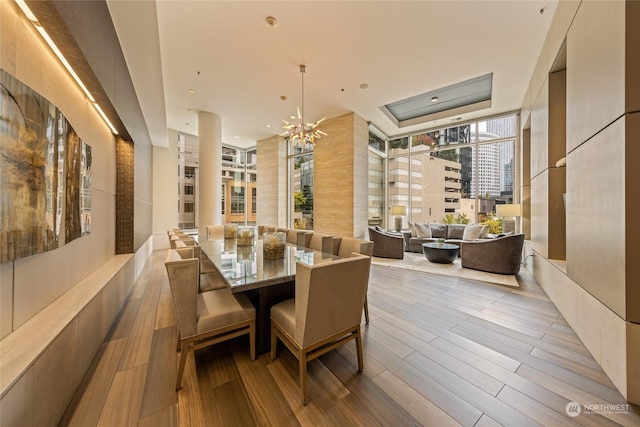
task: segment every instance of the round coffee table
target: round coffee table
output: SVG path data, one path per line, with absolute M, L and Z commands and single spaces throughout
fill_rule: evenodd
M 453 263 L 457 259 L 458 255 L 459 246 L 458 245 L 443 243 L 423 243 L 422 246 L 424 255 L 428 261 L 436 263 Z

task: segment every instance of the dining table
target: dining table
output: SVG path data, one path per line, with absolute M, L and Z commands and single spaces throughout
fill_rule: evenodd
M 256 239 L 249 245 L 238 245 L 238 239 L 213 239 L 207 240 L 199 239 L 198 243 L 202 251 L 213 264 L 224 279 L 225 283 L 232 293 L 245 293 L 256 309 L 256 351 L 261 354 L 270 351 L 270 335 L 271 331 L 270 310 L 274 304 L 295 297 L 295 276 L 297 263 L 301 262 L 310 265 L 316 265 L 341 258 L 338 256 L 289 243 L 285 243 L 283 258 L 273 259 L 267 259 L 263 252 L 263 239 Z

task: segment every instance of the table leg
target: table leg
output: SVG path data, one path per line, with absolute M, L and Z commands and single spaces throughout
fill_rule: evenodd
M 270 311 L 271 307 L 276 304 L 283 301 L 294 297 L 295 282 L 287 282 L 257 289 L 253 289 L 245 292 L 255 307 L 256 311 L 256 353 L 262 354 L 270 351 L 270 336 L 271 332 Z

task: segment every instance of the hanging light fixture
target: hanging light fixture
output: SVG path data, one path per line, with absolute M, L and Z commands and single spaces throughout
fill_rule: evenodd
M 317 128 L 320 123 L 325 119 L 324 117 L 316 123 L 304 123 L 304 76 L 306 69 L 306 65 L 300 65 L 300 71 L 302 79 L 302 107 L 297 107 L 298 119 L 299 123 L 290 123 L 282 118 L 284 124 L 283 128 L 287 130 L 280 135 L 284 137 L 294 146 L 298 145 L 304 148 L 305 144 L 311 144 L 315 147 L 315 140 L 328 135 Z

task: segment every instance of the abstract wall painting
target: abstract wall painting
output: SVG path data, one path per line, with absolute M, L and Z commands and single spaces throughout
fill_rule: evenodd
M 61 111 L 45 98 L 0 68 L 0 263 L 55 249 L 91 232 L 91 177 L 92 155 L 91 147 L 82 141 Z

